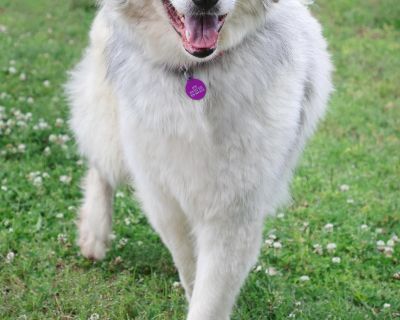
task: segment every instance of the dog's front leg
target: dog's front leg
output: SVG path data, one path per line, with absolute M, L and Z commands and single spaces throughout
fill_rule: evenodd
M 105 257 L 107 246 L 110 239 L 111 229 L 113 194 L 113 189 L 111 186 L 95 167 L 91 167 L 84 179 L 83 186 L 84 197 L 82 205 L 79 212 L 79 218 L 78 222 L 79 236 L 78 243 L 84 256 L 91 259 L 99 260 Z
M 191 300 L 188 320 L 228 320 L 237 295 L 247 275 L 257 258 L 262 238 L 262 218 L 256 218 L 250 221 L 244 217 L 247 214 L 243 212 L 243 216 L 237 215 L 231 215 L 223 218 L 219 217 L 211 219 L 202 223 L 196 230 L 196 235 L 198 247 L 197 271 L 193 295 Z
M 151 182 L 148 178 L 141 175 L 136 175 L 136 181 L 137 193 L 143 205 L 143 208 L 152 226 L 158 233 L 162 240 L 169 250 L 176 266 L 178 270 L 181 283 L 185 290 L 187 300 L 190 301 L 192 294 L 195 275 L 196 262 L 195 261 L 195 246 L 190 224 L 177 201 L 163 190 L 156 184 Z

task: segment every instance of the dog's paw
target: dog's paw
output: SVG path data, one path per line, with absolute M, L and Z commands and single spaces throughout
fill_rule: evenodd
M 104 259 L 107 251 L 109 240 L 109 235 L 104 235 L 98 234 L 93 230 L 88 225 L 84 223 L 79 223 L 79 233 L 78 244 L 81 250 L 82 255 L 89 259 L 94 260 L 100 260 Z

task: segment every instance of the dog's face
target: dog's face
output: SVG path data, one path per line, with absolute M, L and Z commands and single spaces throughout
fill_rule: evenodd
M 265 10 L 273 0 L 104 0 L 113 1 L 120 6 L 120 10 L 127 17 L 137 31 L 141 33 L 141 39 L 145 53 L 160 62 L 170 65 L 184 65 L 206 61 L 214 58 L 221 52 L 233 48 L 258 27 L 265 17 Z

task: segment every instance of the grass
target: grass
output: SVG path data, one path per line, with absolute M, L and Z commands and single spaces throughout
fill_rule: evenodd
M 67 72 L 78 60 L 87 41 L 87 32 L 94 14 L 89 1 L 0 0 L 0 100 L 1 110 L 0 136 L 0 319 L 95 319 L 97 314 L 100 319 L 183 319 L 187 308 L 182 290 L 172 284 L 179 280 L 169 254 L 147 223 L 134 199 L 124 189 L 118 193 L 114 226 L 116 238 L 105 261 L 93 263 L 80 257 L 76 246 L 75 213 L 80 198 L 79 181 L 85 169 L 78 157 L 67 127 L 62 121 L 68 114 L 62 91 Z M 335 76 L 336 92 L 330 104 L 330 110 L 318 133 L 308 147 L 293 182 L 294 203 L 275 220 L 267 220 L 265 227 L 265 238 L 274 234 L 282 245 L 281 249 L 263 247 L 258 263 L 260 271 L 251 273 L 238 301 L 233 319 L 400 319 L 400 282 L 393 275 L 400 270 L 400 243 L 395 243 L 392 256 L 378 251 L 376 241 L 382 240 L 386 242 L 395 234 L 400 235 L 400 58 L 400 7 L 397 0 L 318 0 L 311 8 L 323 23 L 337 70 Z M 275 268 L 279 275 L 271 276 L 264 272 L 269 267 Z M 314 252 L 315 243 L 324 247 L 321 255 Z M 327 243 L 336 243 L 335 253 L 326 249 Z M 338 265 L 332 262 L 333 256 L 342 259 Z M 333 232 L 323 226 L 333 223 Z M 301 276 L 308 276 L 310 281 L 301 281 Z

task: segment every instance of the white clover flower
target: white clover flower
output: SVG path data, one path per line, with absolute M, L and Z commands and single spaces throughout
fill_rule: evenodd
M 57 118 L 55 124 L 56 127 L 62 127 L 64 124 L 64 120 L 60 118 Z
M 341 185 L 339 189 L 340 189 L 341 192 L 345 192 L 349 191 L 350 187 L 346 184 L 342 184 L 344 185 Z
M 324 230 L 327 232 L 333 232 L 334 225 L 331 223 L 329 223 L 324 226 Z
M 1 186 L 1 190 L 5 192 L 9 190 L 8 189 L 7 186 L 3 185 Z
M 128 217 L 127 217 L 124 219 L 125 225 L 129 226 L 131 223 L 132 222 L 130 218 Z
M 122 238 L 119 240 L 118 247 L 118 248 L 122 248 L 126 246 L 128 242 L 128 239 L 126 238 Z
M 16 121 L 12 119 L 9 119 L 6 123 L 6 125 L 10 128 L 14 127 L 16 125 Z
M 376 242 L 377 248 L 379 251 L 384 251 L 385 246 L 385 242 L 382 240 L 380 240 Z
M 398 272 L 397 272 L 393 274 L 393 278 L 396 280 L 400 280 L 400 271 Z
M 51 134 L 49 137 L 49 142 L 58 144 L 59 145 L 64 146 L 65 143 L 69 141 L 70 141 L 70 137 L 67 135 L 66 134 L 62 135 L 57 135 Z
M 282 219 L 284 219 L 285 215 L 284 213 L 278 213 L 277 216 L 277 218 Z
M 278 271 L 273 267 L 269 267 L 267 268 L 265 273 L 269 276 L 274 276 L 278 275 Z
M 76 161 L 76 163 L 78 166 L 82 166 L 84 163 L 85 162 L 81 159 L 80 159 Z
M 319 255 L 322 255 L 323 253 L 323 247 L 319 244 L 314 244 L 313 246 L 314 250 L 313 252 Z
M 304 275 L 299 278 L 299 279 L 301 282 L 305 282 L 310 281 L 310 277 L 306 275 Z
M 15 257 L 15 253 L 11 251 L 6 255 L 6 262 L 8 263 L 12 263 Z
M 137 245 L 140 246 L 144 245 L 143 244 L 143 241 L 137 241 Z
M 37 125 L 39 129 L 40 130 L 44 130 L 50 128 L 49 124 L 44 120 L 43 119 L 39 119 L 39 121 Z
M 268 247 L 272 247 L 272 246 L 274 242 L 272 239 L 267 239 L 266 238 L 265 243 Z
M 36 176 L 33 180 L 33 182 L 32 180 L 34 186 L 39 187 L 42 185 L 43 181 L 42 177 L 38 176 Z
M 46 147 L 44 150 L 44 154 L 47 156 L 49 156 L 51 154 L 51 150 L 50 147 Z
M 25 153 L 26 149 L 26 145 L 24 144 L 19 144 L 18 147 L 18 151 L 21 153 Z
M 0 25 L 0 33 L 6 33 L 7 31 L 7 27 L 3 25 Z
M 395 243 L 394 240 L 390 239 L 389 239 L 386 244 L 386 245 L 390 247 L 394 247 Z
M 360 227 L 360 229 L 364 231 L 369 229 L 369 226 L 366 224 L 362 224 Z
M 21 81 L 25 81 L 27 78 L 25 73 L 21 73 L 19 77 L 19 78 Z
M 46 87 L 50 87 L 51 84 L 49 80 L 45 80 L 43 83 L 44 86 Z
M 92 313 L 88 319 L 89 320 L 99 320 L 100 318 L 99 314 L 95 313 L 93 313 L 93 315 Z
M 388 246 L 384 247 L 384 253 L 386 257 L 392 257 L 392 256 L 394 252 L 394 248 L 393 247 L 389 247 Z
M 400 240 L 396 234 L 394 234 L 393 236 L 392 234 L 391 240 L 393 240 L 395 242 L 400 242 Z
M 270 234 L 268 237 L 269 239 L 276 240 L 277 238 L 278 237 L 274 234 Z
M 260 265 L 259 265 L 255 267 L 253 271 L 255 273 L 257 273 L 261 271 L 262 270 L 262 266 Z
M 174 283 L 173 281 L 172 287 L 176 289 L 181 288 L 181 283 L 179 281 L 175 281 Z
M 307 221 L 302 223 L 302 227 L 300 227 L 300 230 L 303 232 L 305 232 L 309 226 L 309 222 Z
M 348 198 L 346 202 L 349 204 L 353 204 L 354 203 L 354 199 L 352 198 Z
M 122 263 L 123 261 L 123 260 L 121 256 L 117 256 L 114 260 L 113 263 L 116 265 L 118 265 Z
M 277 241 L 273 243 L 273 248 L 276 249 L 281 249 L 282 248 L 282 244 L 278 241 Z
M 328 243 L 326 247 L 327 251 L 330 252 L 335 252 L 335 251 L 337 247 L 338 246 L 334 243 Z
M 64 218 L 64 214 L 62 213 L 57 213 L 56 216 L 56 218 L 60 219 Z
M 341 258 L 339 257 L 333 257 L 332 259 L 332 263 L 336 264 L 340 264 L 341 262 Z
M 28 97 L 27 99 L 27 103 L 29 104 L 33 104 L 34 103 L 34 99 L 32 97 Z
M 13 67 L 9 67 L 8 72 L 11 74 L 16 74 L 17 72 L 16 68 L 12 66 Z
M 383 232 L 383 228 L 376 228 L 375 231 L 375 233 L 380 234 L 384 233 Z
M 121 191 L 120 191 L 116 193 L 116 197 L 119 198 L 124 198 L 125 196 L 125 194 Z
M 36 172 L 30 172 L 27 177 L 29 181 L 31 181 L 39 174 Z
M 18 127 L 22 128 L 26 128 L 27 127 L 27 123 L 25 121 L 19 120 L 20 121 L 16 121 L 18 122 L 16 123 Z
M 67 242 L 68 238 L 67 235 L 63 234 L 58 234 L 57 239 L 59 242 L 63 244 Z
M 72 177 L 71 176 L 63 175 L 62 177 L 61 175 L 59 179 L 61 183 L 66 184 L 70 184 L 72 180 Z
M 388 303 L 384 303 L 383 308 L 386 309 L 391 307 L 392 306 Z
M 3 91 L 0 95 L 0 99 L 4 100 L 10 98 L 10 95 L 8 93 L 4 92 Z

